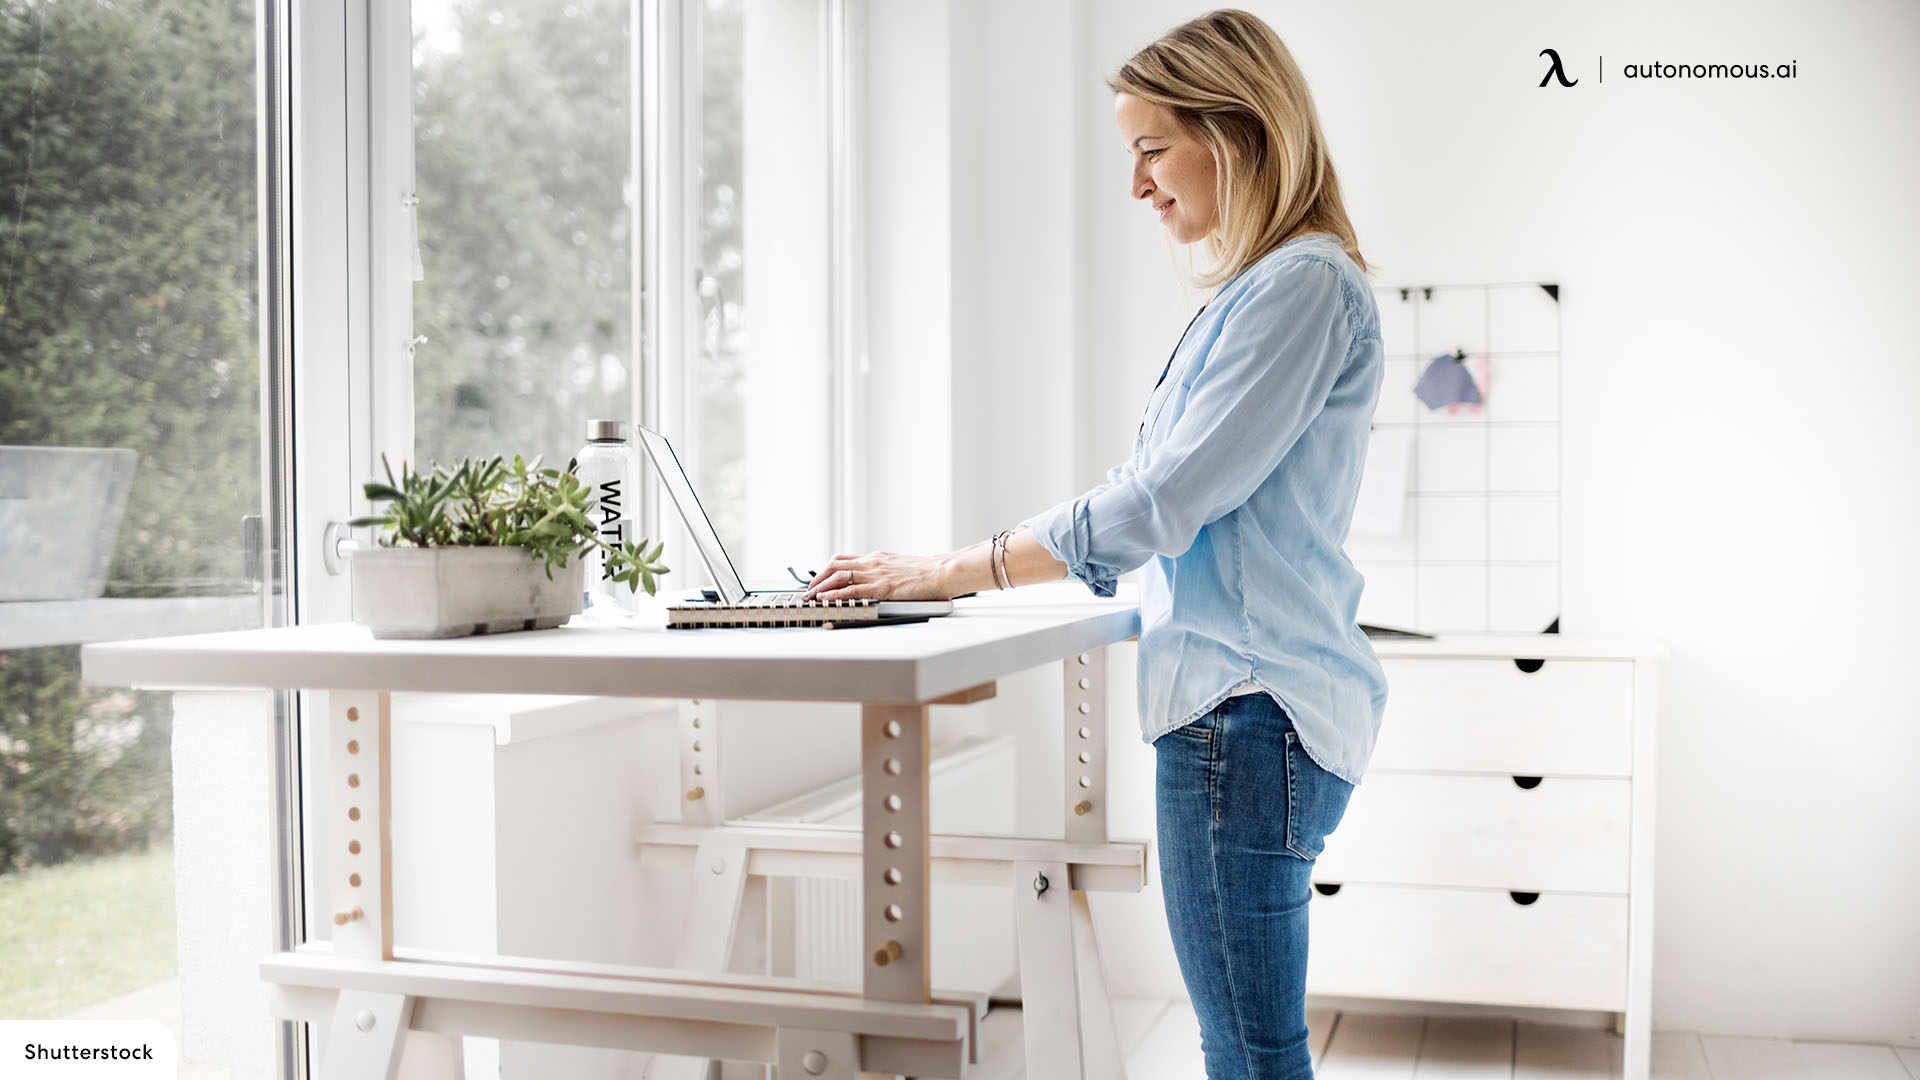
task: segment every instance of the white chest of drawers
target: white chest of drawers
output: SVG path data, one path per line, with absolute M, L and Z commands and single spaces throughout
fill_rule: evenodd
M 1315 867 L 1308 987 L 1311 994 L 1613 1012 L 1625 1035 L 1626 1080 L 1646 1080 L 1649 1074 L 1656 692 L 1663 647 L 1646 640 L 1549 635 L 1375 641 L 1391 687 L 1385 719 L 1368 772 Z

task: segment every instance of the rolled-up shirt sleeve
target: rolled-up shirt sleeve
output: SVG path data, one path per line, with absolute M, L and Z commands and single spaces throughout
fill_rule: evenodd
M 1253 282 L 1232 302 L 1191 386 L 1183 409 L 1141 464 L 1137 457 L 1110 470 L 1106 482 L 1023 522 L 1040 544 L 1099 596 L 1112 596 L 1118 576 L 1159 555 L 1176 557 L 1190 548 L 1202 527 L 1240 506 L 1273 473 L 1324 405 L 1349 358 L 1354 341 L 1339 272 L 1319 259 L 1296 259 Z

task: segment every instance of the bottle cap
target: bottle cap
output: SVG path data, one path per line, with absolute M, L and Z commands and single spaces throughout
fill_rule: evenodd
M 594 419 L 587 422 L 587 440 L 592 441 L 613 441 L 624 442 L 627 438 L 627 423 L 623 420 Z

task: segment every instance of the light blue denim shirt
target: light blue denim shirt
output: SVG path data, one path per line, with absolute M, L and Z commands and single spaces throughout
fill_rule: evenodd
M 1098 595 L 1112 596 L 1118 575 L 1143 565 L 1138 673 L 1139 717 L 1148 742 L 1203 715 L 1250 680 L 1282 703 L 1312 759 L 1342 779 L 1357 784 L 1372 753 L 1387 694 L 1383 670 L 1355 618 L 1364 580 L 1344 553 L 1383 372 L 1378 311 L 1363 275 L 1330 233 L 1311 233 L 1293 238 L 1224 284 L 1190 326 L 1150 398 L 1129 460 L 1109 471 L 1107 482 L 1024 522 L 1038 541 Z

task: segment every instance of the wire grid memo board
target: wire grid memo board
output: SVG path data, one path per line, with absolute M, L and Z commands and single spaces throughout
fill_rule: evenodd
M 1384 352 L 1384 380 L 1374 422 L 1376 434 L 1404 429 L 1412 436 L 1399 534 L 1352 534 L 1345 550 L 1367 580 L 1358 619 L 1369 624 L 1434 632 L 1543 632 L 1561 611 L 1561 327 L 1558 285 L 1537 283 L 1375 288 Z M 1430 409 L 1413 394 L 1414 386 L 1428 365 L 1442 354 L 1462 359 L 1480 387 L 1482 403 Z

